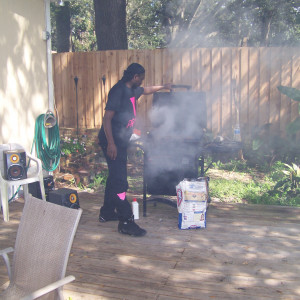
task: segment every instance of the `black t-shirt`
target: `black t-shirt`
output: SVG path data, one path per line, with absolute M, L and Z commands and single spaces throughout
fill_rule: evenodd
M 129 89 L 121 79 L 117 84 L 113 86 L 108 95 L 108 100 L 106 105 L 105 110 L 110 110 L 116 112 L 112 120 L 112 132 L 115 144 L 118 146 L 127 146 L 130 138 L 133 132 L 133 129 L 136 117 L 136 100 L 143 94 L 144 90 L 141 86 L 134 89 Z M 107 145 L 107 141 L 104 130 L 103 123 L 98 136 L 100 145 L 105 146 Z

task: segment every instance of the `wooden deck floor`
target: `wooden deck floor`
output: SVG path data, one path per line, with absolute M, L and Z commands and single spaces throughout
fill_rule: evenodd
M 98 211 L 102 201 L 102 195 L 97 194 L 79 193 L 80 203 L 83 213 L 71 252 L 67 273 L 75 275 L 76 281 L 66 286 L 64 294 L 66 299 L 118 299 L 204 299 L 300 299 L 300 209 L 285 207 L 211 203 L 207 215 L 207 229 L 180 231 L 177 227 L 177 210 L 167 205 L 158 203 L 155 208 L 152 204 L 148 204 L 148 217 L 139 219 L 138 223 L 149 232 L 143 239 L 120 235 L 117 231 L 117 222 L 98 223 Z M 0 249 L 13 245 L 22 207 L 22 201 L 15 201 L 10 206 L 10 223 L 4 223 L 1 215 L 0 228 Z M 7 281 L 4 264 L 0 263 L 0 286 Z

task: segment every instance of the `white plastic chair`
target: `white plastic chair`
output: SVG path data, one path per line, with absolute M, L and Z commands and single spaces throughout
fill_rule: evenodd
M 41 297 L 40 299 L 63 299 L 62 286 L 72 281 L 76 278 L 71 275 L 65 277 L 66 270 L 70 251 L 82 212 L 82 209 L 76 210 L 41 200 L 30 195 L 25 203 L 18 230 L 14 249 L 10 247 L 1 251 L 0 252 L 7 266 L 10 282 L 8 288 L 0 295 L 0 299 L 5 300 L 24 300 L 35 299 Z M 14 251 L 12 263 L 12 269 L 7 253 Z
M 23 185 L 24 196 L 25 202 L 27 199 L 29 194 L 28 189 L 28 184 L 39 181 L 40 185 L 42 199 L 46 201 L 44 185 L 43 180 L 43 176 L 42 165 L 41 160 L 31 155 L 30 153 L 26 152 L 27 162 L 30 158 L 31 163 L 29 168 L 27 172 L 27 178 L 19 180 L 6 180 L 4 174 L 4 168 L 3 151 L 8 150 L 14 150 L 19 149 L 25 151 L 24 147 L 18 144 L 13 143 L 9 144 L 4 144 L 0 145 L 0 187 L 1 191 L 0 192 L 1 204 L 3 213 L 4 221 L 9 221 L 9 205 L 8 200 L 9 202 L 8 190 L 14 186 L 18 186 Z

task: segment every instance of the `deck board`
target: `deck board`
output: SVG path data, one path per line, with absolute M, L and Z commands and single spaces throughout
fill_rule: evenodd
M 291 207 L 217 203 L 211 203 L 207 213 L 207 229 L 179 230 L 177 226 L 177 209 L 158 202 L 156 206 L 149 202 L 147 209 L 147 217 L 141 217 L 137 223 L 147 230 L 147 235 L 142 238 L 135 238 L 118 234 L 116 222 L 98 223 L 98 213 L 104 196 L 100 193 L 92 194 L 81 192 L 79 198 L 83 213 L 72 247 L 66 274 L 73 274 L 77 280 L 66 286 L 64 291 L 65 299 L 69 297 L 73 300 L 80 299 L 128 299 L 132 300 L 143 299 L 165 300 L 174 299 L 250 299 L 300 299 L 300 209 Z M 23 205 L 22 198 L 10 204 L 10 222 L 4 223 L 1 215 L 0 226 L 0 249 L 13 245 Z M 4 264 L 0 264 L 0 286 L 7 284 L 7 276 L 5 272 Z

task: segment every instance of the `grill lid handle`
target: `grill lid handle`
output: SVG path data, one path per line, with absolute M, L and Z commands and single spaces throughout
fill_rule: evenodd
M 189 85 L 171 85 L 171 91 L 170 89 L 171 93 L 173 89 L 180 88 L 184 88 L 188 90 L 189 90 L 193 87 Z

